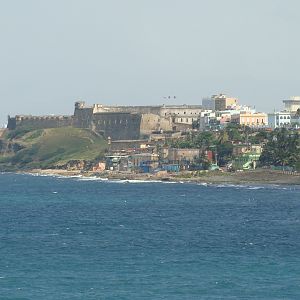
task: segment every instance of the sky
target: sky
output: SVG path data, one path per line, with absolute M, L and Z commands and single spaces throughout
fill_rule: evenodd
M 112 105 L 200 104 L 203 98 L 220 92 L 239 98 L 240 103 L 255 106 L 257 110 L 269 112 L 283 108 L 282 100 L 300 94 L 300 41 L 299 37 L 300 19 L 300 1 L 294 0 L 135 0 L 0 0 L 0 125 L 6 123 L 7 115 L 24 114 L 40 115 L 53 114 L 73 114 L 74 101 L 81 100 L 90 104 L 97 103 Z M 176 96 L 175 100 L 166 100 L 164 96 Z

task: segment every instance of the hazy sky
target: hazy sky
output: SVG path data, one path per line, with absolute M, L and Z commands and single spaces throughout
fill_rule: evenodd
M 162 97 L 170 95 L 177 95 L 176 103 L 185 104 L 201 104 L 202 97 L 221 92 L 238 97 L 241 103 L 255 105 L 258 110 L 271 111 L 282 108 L 282 99 L 300 94 L 300 41 L 299 37 L 300 23 L 300 1 L 296 0 L 141 0 L 34 0 L 0 0 L 0 124 L 5 123 L 7 114 L 73 114 L 73 103 L 79 99 L 92 103 L 140 105 L 169 103 Z

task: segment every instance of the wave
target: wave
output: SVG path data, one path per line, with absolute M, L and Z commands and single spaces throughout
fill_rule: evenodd
M 94 181 L 111 183 L 134 184 L 156 183 L 165 184 L 184 184 L 195 185 L 203 187 L 208 187 L 222 189 L 229 189 L 227 188 L 238 189 L 251 190 L 256 191 L 265 189 L 274 190 L 300 190 L 300 185 L 291 185 L 269 184 L 243 184 L 235 183 L 237 184 L 229 183 L 216 183 L 208 182 L 186 181 L 166 181 L 158 179 L 149 179 L 145 180 L 141 179 L 115 179 L 102 177 L 92 176 L 88 177 L 81 174 L 75 175 L 64 175 L 52 173 L 18 173 L 18 175 L 24 175 L 46 177 L 50 177 L 58 179 L 74 179 L 80 181 Z

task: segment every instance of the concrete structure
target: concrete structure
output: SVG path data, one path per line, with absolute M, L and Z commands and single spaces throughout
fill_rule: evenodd
M 240 112 L 242 113 L 236 114 L 231 116 L 231 122 L 234 123 L 244 126 L 255 127 L 253 128 L 266 127 L 268 124 L 268 118 L 267 114 L 258 112 L 256 113 Z
M 228 97 L 224 94 L 221 94 L 217 95 L 213 95 L 212 98 L 214 99 L 215 105 L 215 109 L 216 111 L 220 111 L 228 109 L 233 109 L 237 107 L 238 102 L 237 98 L 229 97 Z
M 202 99 L 202 105 L 203 109 L 208 109 L 213 110 L 220 111 L 228 109 L 235 109 L 238 105 L 238 98 L 228 97 L 224 94 L 220 94 L 218 95 L 213 95 L 209 98 L 207 97 Z
M 199 118 L 198 119 L 198 129 L 201 130 L 209 129 L 210 127 L 211 122 L 216 119 L 216 113 L 214 112 L 208 112 L 201 114 Z
M 173 162 L 188 161 L 192 162 L 199 158 L 200 154 L 200 149 L 190 149 L 170 148 L 169 150 L 168 148 L 168 153 L 167 157 L 169 161 Z
M 291 125 L 291 116 L 290 112 L 276 112 L 268 114 L 268 126 L 273 129 L 280 127 L 290 127 Z
M 291 98 L 287 100 L 283 100 L 283 102 L 285 106 L 285 111 L 292 112 L 296 112 L 299 108 L 300 110 L 300 96 L 295 96 L 291 97 Z

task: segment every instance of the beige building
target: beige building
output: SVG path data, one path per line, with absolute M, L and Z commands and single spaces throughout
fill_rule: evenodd
M 238 105 L 238 98 L 228 97 L 224 94 L 219 94 L 217 95 L 213 95 L 209 98 L 203 98 L 202 101 L 202 105 L 203 109 L 207 109 L 219 111 L 223 111 L 229 109 L 236 109 Z
M 268 125 L 268 118 L 267 114 L 258 112 L 259 113 L 244 112 L 239 113 L 241 114 L 232 115 L 231 118 L 232 123 L 234 123 L 239 124 L 243 126 L 256 127 L 263 127 L 267 125 Z
M 223 110 L 236 108 L 238 102 L 237 98 L 229 97 L 223 94 L 218 94 L 220 95 L 215 95 L 211 97 L 214 99 L 215 106 L 215 110 L 218 111 L 223 111 Z

